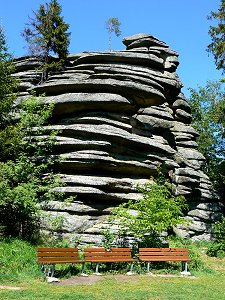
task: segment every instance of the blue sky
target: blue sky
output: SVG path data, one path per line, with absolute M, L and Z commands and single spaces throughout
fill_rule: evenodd
M 62 14 L 66 22 L 70 24 L 71 40 L 70 49 L 70 53 L 76 53 L 84 51 L 100 51 L 108 49 L 108 35 L 105 26 L 105 21 L 109 18 L 116 17 L 120 20 L 122 35 L 119 37 L 113 36 L 112 47 L 115 50 L 126 49 L 121 40 L 125 37 L 139 33 L 148 33 L 153 35 L 167 43 L 171 49 L 176 50 L 179 54 L 179 60 L 180 64 L 177 71 L 184 86 L 183 91 L 187 98 L 189 94 L 187 88 L 191 87 L 204 86 L 208 80 L 216 80 L 221 79 L 222 75 L 221 71 L 216 70 L 212 55 L 206 52 L 206 48 L 211 40 L 208 34 L 209 26 L 215 24 L 211 21 L 207 20 L 207 16 L 212 11 L 217 11 L 221 0 L 128 0 L 58 0 L 62 7 Z M 32 16 L 32 10 L 36 11 L 41 3 L 49 2 L 44 0 L 0 0 L 0 19 L 5 29 L 5 34 L 7 38 L 10 52 L 16 57 L 27 54 L 26 44 L 21 35 L 22 30 L 28 20 L 28 16 Z

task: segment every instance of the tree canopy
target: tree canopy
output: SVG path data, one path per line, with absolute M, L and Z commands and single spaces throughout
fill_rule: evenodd
M 43 70 L 41 82 L 46 80 L 48 76 L 48 72 L 52 70 L 60 70 L 64 66 L 66 58 L 68 54 L 68 49 L 70 42 L 69 37 L 71 33 L 67 32 L 69 25 L 65 23 L 61 15 L 62 9 L 57 0 L 51 0 L 50 3 L 41 4 L 39 8 L 35 13 L 33 10 L 34 17 L 29 17 L 29 21 L 23 31 L 22 34 L 28 44 L 29 52 L 33 55 L 40 57 L 41 67 L 42 72 Z M 50 59 L 50 54 L 55 54 L 58 56 L 58 60 Z
M 221 0 L 220 7 L 219 5 L 218 11 L 214 12 L 210 12 L 212 13 L 208 16 L 208 19 L 213 20 L 217 22 L 217 26 L 210 26 L 209 33 L 211 37 L 212 41 L 207 47 L 208 51 L 212 53 L 215 59 L 216 68 L 218 69 L 222 69 L 223 73 L 225 70 L 225 0 Z
M 225 153 L 225 96 L 223 82 L 216 82 L 208 81 L 206 86 L 195 89 L 191 88 L 189 89 L 191 94 L 189 100 L 188 100 L 192 110 L 192 126 L 198 131 L 199 135 L 197 139 L 199 151 L 205 156 L 206 162 L 204 170 L 213 182 L 215 187 L 223 193 L 225 192 L 225 167 L 224 163 Z
M 179 224 L 184 224 L 183 213 L 187 208 L 186 199 L 182 196 L 174 196 L 173 187 L 166 179 L 162 172 L 160 169 L 158 175 L 147 183 L 137 187 L 138 190 L 141 194 L 140 199 L 129 201 L 120 205 L 112 210 L 108 220 L 111 227 L 118 225 L 118 231 L 114 234 L 110 234 L 110 227 L 103 231 L 105 245 L 109 242 L 114 243 L 117 245 L 126 243 L 127 238 L 131 238 L 133 242 L 146 247 L 153 247 L 162 246 L 162 241 L 160 238 L 160 234 L 164 231 L 171 231 L 173 227 Z
M 41 4 L 37 12 L 33 12 L 34 16 L 33 18 L 29 17 L 29 22 L 24 29 L 22 34 L 29 46 L 29 50 L 33 55 L 42 54 L 43 56 L 47 56 L 53 53 L 58 55 L 60 59 L 65 59 L 68 53 L 68 47 L 70 43 L 69 37 L 71 33 L 67 32 L 69 25 L 65 23 L 61 15 L 62 9 L 57 0 L 51 0 L 50 3 Z
M 112 33 L 114 32 L 117 37 L 121 35 L 121 31 L 120 28 L 121 24 L 118 18 L 117 17 L 115 18 L 109 18 L 106 22 L 106 28 L 108 32 L 109 36 L 109 50 L 111 50 L 112 42 Z
M 10 116 L 9 113 L 12 109 L 12 105 L 16 95 L 17 80 L 16 78 L 11 76 L 14 70 L 15 69 L 12 61 L 12 57 L 8 51 L 5 34 L 4 35 L 4 30 L 3 26 L 0 25 L 0 129 L 4 128 Z

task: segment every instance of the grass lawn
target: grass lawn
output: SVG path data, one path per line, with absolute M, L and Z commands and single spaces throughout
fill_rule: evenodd
M 137 300 L 141 299 L 168 300 L 221 300 L 225 299 L 225 258 L 220 259 L 207 257 L 204 253 L 201 255 L 206 269 L 198 270 L 191 270 L 192 276 L 188 277 L 179 277 L 179 271 L 173 272 L 167 275 L 164 270 L 159 274 L 160 270 L 153 270 L 155 275 L 157 272 L 159 276 L 152 276 L 144 274 L 133 276 L 122 276 L 122 280 L 116 275 L 104 275 L 96 282 L 92 284 L 60 285 L 46 283 L 41 274 L 39 266 L 35 262 L 35 249 L 19 241 L 7 243 L 0 243 L 0 285 L 7 286 L 20 287 L 20 290 L 0 289 L 0 299 L 16 300 L 25 299 L 29 300 L 34 299 L 62 300 L 73 299 L 81 300 L 104 299 L 109 300 L 113 299 L 118 300 L 124 300 L 128 299 Z M 26 255 L 21 256 L 21 249 Z M 162 278 L 161 274 L 165 275 Z
M 27 281 L 19 285 L 23 288 L 20 290 L 10 290 L 4 289 L 0 290 L 0 299 L 18 299 L 50 299 L 48 300 L 68 299 L 86 300 L 93 299 L 105 299 L 109 300 L 113 299 L 117 300 L 134 299 L 175 300 L 219 300 L 225 299 L 225 272 L 212 275 L 204 275 L 200 274 L 193 277 L 179 278 L 181 277 L 154 277 L 146 275 L 141 275 L 132 279 L 130 277 L 122 282 L 118 282 L 116 278 L 105 276 L 99 281 L 91 285 L 80 285 L 58 286 L 54 284 L 48 284 L 39 280 Z

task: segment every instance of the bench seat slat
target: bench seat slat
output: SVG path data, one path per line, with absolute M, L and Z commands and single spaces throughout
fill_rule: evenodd
M 63 253 L 57 252 L 52 252 L 54 253 L 46 252 L 47 253 L 43 252 L 39 253 L 38 251 L 38 257 L 66 257 L 64 256 L 69 257 L 75 257 L 79 258 L 79 257 L 78 253 L 66 252 L 61 252 Z
M 144 258 L 140 257 L 140 259 L 139 257 L 140 261 L 150 261 L 148 262 L 153 261 L 182 261 L 186 262 L 191 260 L 189 258 L 185 258 L 179 257 L 180 258 L 174 257 L 160 257 L 154 256 L 156 257 L 148 257 L 150 258 L 146 257 Z
M 105 258 L 110 257 L 116 257 L 127 258 L 132 256 L 130 255 L 124 254 L 124 255 L 120 253 L 110 253 L 104 252 L 106 253 L 95 253 L 91 254 L 91 253 L 85 255 L 86 259 L 88 257 L 107 257 Z
M 122 257 L 110 256 L 112 257 L 108 256 L 89 256 L 84 258 L 86 259 L 84 260 L 88 261 L 100 259 L 103 260 L 125 260 L 123 261 L 133 260 L 133 258 L 129 257 Z
M 86 262 L 103 262 L 101 263 L 108 262 L 134 262 L 139 260 L 133 259 L 120 259 L 114 258 L 116 259 L 111 258 L 113 259 L 107 258 L 109 259 L 105 258 L 92 258 L 88 259 L 85 259 Z
M 65 258 L 67 257 L 57 258 L 49 257 L 47 258 L 38 258 L 38 262 L 41 263 L 51 264 L 56 263 L 81 263 L 85 261 L 78 259 Z
M 188 255 L 186 253 L 182 255 L 183 254 L 176 255 L 178 254 L 168 253 L 169 254 L 161 253 L 160 254 L 154 253 L 146 254 L 148 253 L 144 254 L 140 254 L 140 257 L 152 257 L 150 256 L 155 257 L 153 256 L 162 257 L 178 257 L 176 258 L 183 257 L 187 257 L 188 259 Z

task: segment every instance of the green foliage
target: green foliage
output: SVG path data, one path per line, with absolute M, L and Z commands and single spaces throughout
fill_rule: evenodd
M 208 46 L 207 50 L 212 53 L 215 59 L 215 61 L 217 69 L 222 69 L 223 73 L 225 70 L 225 54 L 224 56 L 225 50 L 225 0 L 221 0 L 221 2 L 217 12 L 211 12 L 211 13 L 208 17 L 208 19 L 212 20 L 217 21 L 217 26 L 210 26 L 209 32 L 208 32 L 211 37 L 212 41 Z
M 61 69 L 63 65 L 68 54 L 68 49 L 70 42 L 69 38 L 70 34 L 67 32 L 69 25 L 65 23 L 61 15 L 62 9 L 60 5 L 57 0 L 51 0 L 50 3 L 41 4 L 37 12 L 33 12 L 34 16 L 33 18 L 29 18 L 29 22 L 24 29 L 22 35 L 25 39 L 29 46 L 28 48 L 30 53 L 33 55 L 44 57 L 44 62 L 42 60 L 43 80 L 46 80 L 47 76 L 49 70 L 56 70 Z M 59 61 L 50 61 L 49 56 L 52 53 L 58 55 Z
M 224 193 L 225 171 L 224 159 L 225 155 L 225 137 L 224 133 L 225 125 L 225 98 L 224 87 L 222 83 L 209 81 L 205 87 L 199 87 L 198 90 L 190 89 L 191 95 L 188 101 L 192 110 L 192 124 L 199 134 L 197 141 L 199 151 L 205 156 L 206 160 L 204 171 L 209 176 L 215 187 L 222 194 Z
M 214 233 L 215 239 L 208 249 L 207 252 L 208 255 L 211 256 L 221 257 L 225 257 L 225 217 L 222 217 L 221 221 L 217 221 L 214 225 Z
M 49 131 L 46 133 L 42 126 L 47 124 L 47 120 L 51 117 L 54 105 L 45 102 L 45 98 L 41 96 L 40 97 L 30 96 L 27 100 L 22 102 L 20 105 L 20 113 L 19 111 L 20 121 L 19 126 L 21 131 L 23 132 L 24 138 L 20 143 L 21 145 L 21 151 L 32 154 L 32 160 L 39 160 L 40 156 L 44 159 L 45 155 L 47 160 L 49 165 L 52 159 L 50 155 L 46 156 L 46 155 L 50 153 L 55 142 L 55 138 L 56 132 L 52 131 Z
M 169 246 L 171 247 L 188 248 L 189 255 L 191 260 L 192 261 L 188 262 L 189 269 L 191 272 L 196 271 L 211 273 L 214 271 L 211 268 L 207 266 L 203 258 L 202 251 L 202 249 L 204 249 L 208 246 L 209 242 L 194 242 L 188 239 L 185 239 L 177 237 L 171 236 L 169 239 Z
M 16 97 L 15 90 L 16 92 L 18 82 L 16 78 L 12 76 L 12 74 L 15 68 L 12 62 L 12 56 L 9 54 L 3 28 L 0 24 L 0 152 L 1 154 L 0 161 L 4 161 L 9 158 L 13 157 L 17 151 L 17 146 L 20 142 L 20 132 L 19 128 L 15 126 L 14 121 L 13 108 L 13 104 Z
M 169 182 L 165 180 L 164 176 L 160 175 L 154 182 L 150 182 L 142 186 L 138 186 L 138 190 L 142 193 L 142 198 L 135 200 L 131 200 L 118 206 L 112 212 L 109 220 L 110 224 L 117 224 L 119 227 L 119 236 L 127 237 L 130 236 L 140 245 L 145 246 L 158 246 L 161 244 L 160 235 L 163 231 L 170 231 L 175 225 L 184 223 L 183 217 L 183 212 L 187 207 L 183 196 L 174 196 L 172 186 Z M 113 237 L 109 236 L 108 240 L 106 234 L 106 241 L 110 241 Z
M 19 151 L 20 153 L 21 144 L 20 144 L 23 137 L 23 134 L 19 127 L 14 124 L 8 124 L 4 129 L 0 130 L 0 154 L 1 152 L 0 162 L 4 162 L 8 160 L 9 159 L 13 159 L 18 156 Z
M 53 107 L 45 103 L 43 98 L 36 98 L 33 96 L 21 104 L 20 109 L 20 118 L 17 125 L 20 130 L 20 143 L 17 147 L 17 152 L 15 158 L 4 162 L 0 162 L 0 225 L 2 234 L 6 236 L 17 236 L 28 239 L 35 238 L 35 230 L 38 224 L 38 219 L 41 208 L 48 200 L 60 199 L 61 193 L 54 193 L 54 187 L 59 186 L 59 180 L 51 172 L 51 167 L 55 160 L 51 155 L 51 150 L 54 143 L 54 135 L 50 133 L 50 137 L 38 137 L 43 133 L 41 127 L 47 120 L 51 114 Z M 39 203 L 42 205 L 37 205 Z
M 13 103 L 15 99 L 15 95 L 14 92 L 16 91 L 17 85 L 18 83 L 16 78 L 10 75 L 12 74 L 14 70 L 14 66 L 12 62 L 12 56 L 9 54 L 3 27 L 0 24 L 0 130 L 4 129 L 5 127 L 8 123 L 10 119 L 11 115 L 8 113 L 11 111 Z
M 121 31 L 120 28 L 121 24 L 119 20 L 117 19 L 119 18 L 109 18 L 106 22 L 106 28 L 108 32 L 109 36 L 109 50 L 111 50 L 112 33 L 114 32 L 117 37 L 121 35 Z

